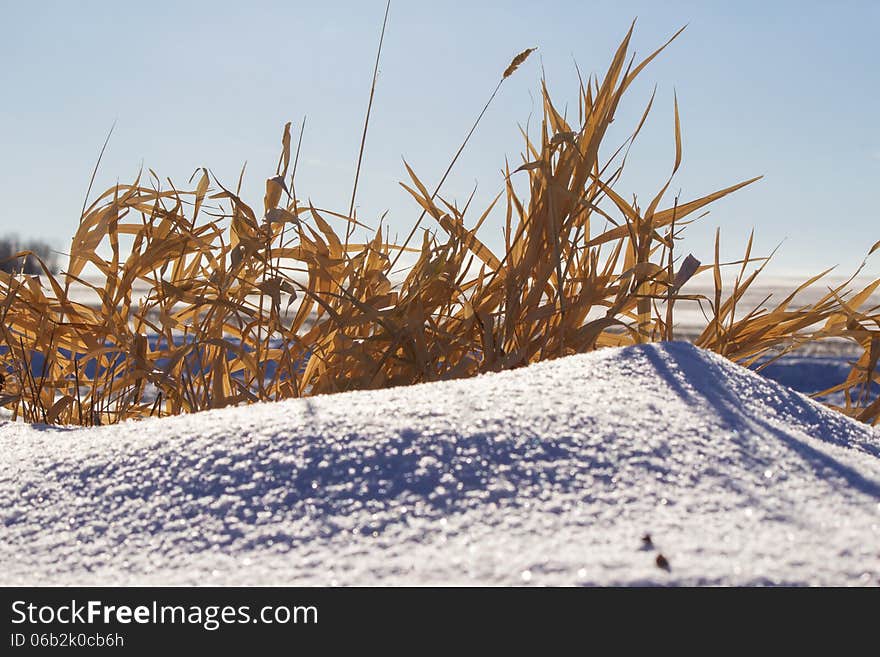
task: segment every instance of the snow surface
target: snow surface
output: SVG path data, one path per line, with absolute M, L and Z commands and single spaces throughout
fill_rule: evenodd
M 0 584 L 289 584 L 772 584 L 875 585 L 880 577 L 880 434 L 775 383 L 684 342 L 604 350 L 474 379 L 327 396 L 88 429 L 63 429 L 0 421 Z M 656 566 L 659 552 L 668 560 L 669 570 Z

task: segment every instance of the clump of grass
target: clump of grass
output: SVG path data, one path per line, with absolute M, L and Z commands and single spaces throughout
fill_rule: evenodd
M 637 64 L 628 54 L 631 27 L 604 75 L 581 81 L 577 123 L 571 124 L 559 113 L 542 83 L 543 116 L 537 140 L 525 133 L 524 164 L 506 172 L 504 188 L 470 225 L 464 210 L 438 196 L 443 180 L 432 191 L 408 166 L 405 187 L 423 212 L 404 244 L 391 244 L 381 224 L 363 244 L 350 241 L 357 218 L 307 204 L 295 196 L 290 123 L 283 130 L 281 156 L 258 210 L 238 195 L 201 169 L 191 190 L 164 187 L 155 172 L 103 192 L 82 214 L 65 271 L 57 275 L 43 263 L 41 277 L 0 272 L 0 365 L 5 373 L 0 403 L 28 422 L 92 425 L 285 398 L 471 376 L 595 349 L 673 338 L 674 304 L 698 297 L 685 293 L 689 278 L 711 270 L 715 284 L 714 298 L 699 298 L 709 308 L 706 327 L 695 343 L 750 366 L 818 340 L 843 337 L 860 345 L 864 352 L 847 380 L 829 392 L 845 391 L 844 412 L 870 423 L 880 418 L 880 404 L 867 395 L 880 353 L 877 309 L 861 309 L 880 281 L 854 295 L 840 285 L 812 305 L 792 306 L 796 293 L 817 283 L 821 275 L 809 280 L 777 306 L 736 313 L 744 294 L 767 262 L 752 256 L 750 238 L 732 291 L 724 292 L 717 243 L 712 264 L 702 265 L 692 256 L 681 258 L 676 245 L 697 211 L 758 179 L 752 178 L 697 198 L 660 207 L 682 158 L 677 99 L 675 105 L 675 153 L 671 176 L 644 208 L 616 192 L 630 146 L 647 119 L 654 97 L 627 141 L 606 160 L 599 152 L 627 88 L 664 46 Z M 477 235 L 494 209 L 504 210 L 503 252 L 495 254 Z M 397 284 L 391 275 L 402 252 L 416 259 Z M 528 57 L 530 49 L 517 56 L 499 80 L 499 86 Z M 97 304 L 77 299 L 73 291 L 84 287 L 95 292 Z M 426 215 L 438 225 L 412 244 Z M 514 179 L 527 178 L 527 195 L 518 194 Z M 444 181 L 467 142 L 467 137 L 444 175 Z

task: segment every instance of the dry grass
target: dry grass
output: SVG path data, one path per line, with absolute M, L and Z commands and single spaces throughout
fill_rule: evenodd
M 845 412 L 869 423 L 878 421 L 880 406 L 866 395 L 880 352 L 877 308 L 862 308 L 880 280 L 855 295 L 839 286 L 810 306 L 793 306 L 794 294 L 777 305 L 737 313 L 737 305 L 767 261 L 751 255 L 751 239 L 741 262 L 721 265 L 717 247 L 712 265 L 679 256 L 676 245 L 697 211 L 756 180 L 747 180 L 693 200 L 661 205 L 672 176 L 644 208 L 615 191 L 629 149 L 651 109 L 650 102 L 629 140 L 606 160 L 599 149 L 627 88 L 662 48 L 638 64 L 627 55 L 631 28 L 603 77 L 581 81 L 578 122 L 572 125 L 562 117 L 542 84 L 543 119 L 537 140 L 526 136 L 524 164 L 507 173 L 507 184 L 469 229 L 463 210 L 432 193 L 411 169 L 405 187 L 440 230 L 422 232 L 420 243 L 391 245 L 381 225 L 364 244 L 349 243 L 356 218 L 307 205 L 294 195 L 290 124 L 283 131 L 281 156 L 258 211 L 202 169 L 192 190 L 163 188 L 157 174 L 109 189 L 83 211 L 65 272 L 56 276 L 46 268 L 42 277 L 0 273 L 0 359 L 5 372 L 0 403 L 28 422 L 93 425 L 153 415 L 168 415 L 251 402 L 471 376 L 604 347 L 671 339 L 675 303 L 695 298 L 686 293 L 688 278 L 703 272 L 715 276 L 715 297 L 703 299 L 709 319 L 696 344 L 748 365 L 817 340 L 842 337 L 858 343 L 865 352 L 839 389 L 847 391 Z M 504 214 L 504 252 L 496 254 L 478 239 L 478 231 L 493 209 Z M 400 283 L 392 284 L 391 269 L 405 249 L 417 260 Z M 70 298 L 78 285 L 93 289 L 101 303 L 91 304 Z M 734 289 L 722 290 L 722 265 L 739 268 Z M 676 101 L 674 174 L 681 161 L 680 128 Z M 514 176 L 528 177 L 528 194 L 517 194 Z M 526 50 L 505 71 L 498 85 L 530 54 Z M 100 273 L 100 281 L 82 276 L 88 267 Z M 419 218 L 409 237 L 418 236 Z

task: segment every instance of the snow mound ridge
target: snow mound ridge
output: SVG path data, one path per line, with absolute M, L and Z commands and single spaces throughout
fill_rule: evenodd
M 0 422 L 0 584 L 468 584 L 876 584 L 880 575 L 880 441 L 877 433 L 784 387 L 684 342 L 604 350 L 472 379 L 310 398 L 90 429 L 61 429 Z M 669 562 L 668 570 L 655 565 L 660 550 Z

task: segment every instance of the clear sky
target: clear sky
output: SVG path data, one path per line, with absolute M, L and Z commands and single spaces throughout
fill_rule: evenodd
M 880 83 L 876 41 L 880 19 L 880 2 L 688 1 L 451 1 L 393 0 L 358 198 L 358 217 L 370 224 L 387 209 L 392 227 L 404 234 L 419 211 L 396 181 L 405 179 L 403 156 L 432 188 L 512 56 L 528 46 L 540 49 L 503 87 L 442 193 L 463 201 L 477 181 L 479 206 L 499 192 L 505 155 L 517 162 L 522 144 L 518 129 L 533 110 L 542 66 L 560 106 L 576 100 L 575 59 L 584 72 L 602 72 L 633 18 L 638 17 L 633 46 L 645 56 L 686 22 L 690 26 L 631 89 L 608 147 L 633 127 L 656 82 L 659 86 L 652 117 L 633 151 L 620 191 L 648 200 L 665 180 L 674 157 L 672 109 L 673 88 L 679 93 L 685 158 L 674 188 L 687 199 L 762 173 L 766 179 L 718 203 L 686 244 L 699 257 L 709 259 L 714 226 L 720 225 L 727 255 L 739 254 L 752 226 L 762 253 L 785 240 L 773 270 L 778 273 L 807 272 L 835 264 L 852 270 L 880 235 L 876 193 L 880 186 Z M 274 173 L 282 127 L 290 119 L 296 130 L 307 115 L 296 190 L 322 207 L 347 210 L 385 0 L 301 2 L 19 2 L 0 0 L 0 233 L 45 238 L 64 251 L 75 228 L 92 167 L 111 123 L 118 121 L 94 189 L 132 180 L 142 163 L 183 186 L 196 167 L 207 166 L 225 183 L 233 186 L 244 161 L 249 162 L 244 197 L 259 209 L 266 177 Z M 496 246 L 497 223 L 485 226 L 486 241 Z

